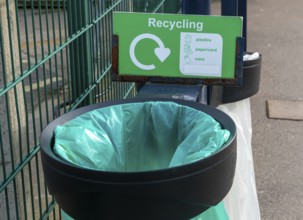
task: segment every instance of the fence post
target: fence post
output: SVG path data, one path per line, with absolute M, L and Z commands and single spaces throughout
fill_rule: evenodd
M 221 0 L 221 14 L 225 16 L 242 16 L 243 18 L 243 29 L 244 47 L 244 51 L 246 51 L 247 41 L 247 0 Z
M 242 16 L 243 18 L 243 30 L 244 46 L 244 51 L 247 51 L 247 0 L 238 0 L 238 16 Z
M 183 0 L 183 13 L 186 14 L 190 14 L 205 15 L 209 15 L 211 11 L 211 0 Z
M 238 0 L 221 0 L 221 14 L 225 16 L 236 16 L 238 13 Z
M 173 13 L 175 14 L 179 12 L 177 11 L 179 11 L 181 7 L 180 0 L 166 0 L 164 4 L 164 13 Z
M 72 89 L 72 100 L 74 101 L 83 95 L 86 89 L 88 89 L 92 82 L 92 62 L 91 39 L 91 31 L 89 30 L 83 33 L 73 41 L 70 45 L 70 61 Z M 69 35 L 71 37 L 87 25 L 89 24 L 90 18 L 89 4 L 93 4 L 89 1 L 85 0 L 67 0 L 68 23 Z M 90 94 L 82 101 L 81 106 L 89 105 L 93 102 L 93 98 L 92 93 L 88 93 Z

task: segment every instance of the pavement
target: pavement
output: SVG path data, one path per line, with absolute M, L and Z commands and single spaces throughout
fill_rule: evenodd
M 248 51 L 257 51 L 261 53 L 263 57 L 260 90 L 258 94 L 251 98 L 251 103 L 253 134 L 252 144 L 255 168 L 256 181 L 261 214 L 262 219 L 267 220 L 299 220 L 303 219 L 303 136 L 303 121 L 295 120 L 268 119 L 266 112 L 266 100 L 295 101 L 303 101 L 303 68 L 302 64 L 303 48 L 303 4 L 301 0 L 294 0 L 290 1 L 284 0 L 252 0 L 248 2 L 248 35 L 247 39 L 248 43 Z

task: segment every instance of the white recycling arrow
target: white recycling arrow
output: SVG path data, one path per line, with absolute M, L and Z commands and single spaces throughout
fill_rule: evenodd
M 137 35 L 139 36 L 135 37 L 130 46 L 129 52 L 130 54 L 131 59 L 136 66 L 141 69 L 146 70 L 152 70 L 156 68 L 154 64 L 148 65 L 143 64 L 139 62 L 135 55 L 135 48 L 139 41 L 140 41 L 143 39 L 149 39 L 153 40 L 157 43 L 159 47 L 157 48 L 155 48 L 154 52 L 155 54 L 161 62 L 163 62 L 167 59 L 171 52 L 169 48 L 165 48 L 163 41 L 158 37 L 156 35 L 152 34 L 144 33 L 146 34 Z

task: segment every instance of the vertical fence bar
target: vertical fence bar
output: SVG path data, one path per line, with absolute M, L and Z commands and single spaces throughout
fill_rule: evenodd
M 65 64 L 63 58 L 63 50 L 61 50 L 60 53 L 61 70 L 62 80 L 62 85 L 63 107 L 63 111 L 66 112 L 66 102 L 67 104 L 66 96 L 65 85 L 66 87 L 65 77 L 66 75 L 64 65 Z M 60 46 L 61 46 L 63 42 L 62 31 L 62 23 L 61 19 L 63 20 L 61 13 L 61 8 L 63 5 L 63 11 L 64 9 L 64 5 L 65 4 L 61 5 L 61 1 L 59 0 L 58 3 L 58 13 L 57 17 L 58 21 L 59 37 L 59 42 Z M 60 109 L 61 105 L 60 102 L 57 108 L 59 115 L 61 115 Z
M 86 88 L 90 86 L 92 82 L 92 70 L 91 66 L 92 60 L 90 31 L 87 31 L 77 39 L 72 42 L 70 46 L 70 63 L 72 87 L 73 101 L 82 96 Z M 68 16 L 68 23 L 69 35 L 71 36 L 76 33 L 84 27 L 89 24 L 90 19 L 89 12 L 89 5 L 88 1 L 76 0 L 67 0 Z M 81 106 L 87 105 L 92 103 L 92 93 L 88 97 L 83 100 Z
M 49 79 L 51 80 L 55 79 L 55 85 L 54 90 L 51 91 L 51 93 L 56 93 L 56 97 L 57 101 L 56 105 L 54 107 L 54 111 L 60 106 L 59 83 L 58 63 L 58 53 L 55 53 L 54 58 L 55 65 L 54 70 L 55 73 L 54 78 Z M 54 0 L 51 0 L 51 17 L 53 40 L 53 49 L 54 51 L 57 47 L 56 36 L 57 27 L 57 23 L 55 20 L 55 9 Z

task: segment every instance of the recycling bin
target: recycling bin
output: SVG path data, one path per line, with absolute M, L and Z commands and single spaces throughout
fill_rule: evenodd
M 77 220 L 90 219 L 190 219 L 202 213 L 210 207 L 217 205 L 225 196 L 232 186 L 235 169 L 237 151 L 236 144 L 236 126 L 232 119 L 226 114 L 212 107 L 200 103 L 173 99 L 163 99 L 159 98 L 141 99 L 136 98 L 96 104 L 74 110 L 56 119 L 45 128 L 40 136 L 41 156 L 46 185 L 60 207 L 71 217 Z M 99 141 L 94 131 L 85 128 L 86 126 L 99 127 L 106 137 L 100 141 L 116 142 L 123 145 L 125 139 L 132 143 L 127 146 L 129 152 L 123 152 L 124 148 L 116 145 L 110 148 L 114 151 L 109 151 L 106 143 L 104 149 L 90 153 L 90 141 Z M 78 124 L 78 120 L 83 119 L 80 125 L 84 132 L 74 132 L 70 129 L 66 134 L 75 139 L 66 141 L 68 149 L 63 149 L 61 154 L 57 147 L 61 143 L 58 138 L 58 130 Z M 99 112 L 104 123 L 100 126 L 100 122 L 94 112 Z M 86 139 L 82 136 L 85 132 L 93 135 L 91 140 Z M 120 167 L 130 157 L 128 167 Z M 77 150 L 81 151 L 81 157 L 73 156 Z M 123 115 L 116 114 L 117 109 L 123 109 Z M 122 120 L 121 129 L 117 129 L 120 120 Z M 97 119 L 91 122 L 87 117 Z M 111 127 L 116 127 L 110 135 Z M 65 153 L 69 150 L 74 151 L 70 154 Z
M 258 93 L 259 89 L 261 74 L 261 68 L 262 58 L 261 54 L 258 58 L 250 60 L 244 60 L 243 63 L 243 85 L 240 87 L 229 87 L 225 86 L 223 89 L 222 94 L 222 102 L 223 104 L 228 103 L 230 103 L 242 100 L 250 97 Z M 250 52 L 249 52 L 246 54 L 254 54 Z

